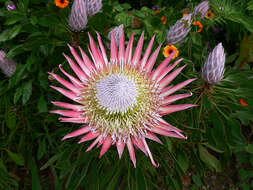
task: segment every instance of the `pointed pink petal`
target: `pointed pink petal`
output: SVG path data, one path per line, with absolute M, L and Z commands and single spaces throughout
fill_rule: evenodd
M 134 35 L 133 33 L 131 38 L 132 39 L 130 39 L 126 49 L 126 55 L 125 56 L 127 57 L 125 57 L 127 65 L 131 60 L 132 55 L 133 43 L 134 39 Z
M 181 132 L 183 131 L 179 129 L 166 122 L 164 119 L 160 118 L 158 120 L 159 127 L 160 125 L 167 126 L 168 127 L 170 131 Z
M 81 53 L 83 61 L 86 65 L 90 72 L 93 72 L 91 71 L 96 70 L 95 67 L 92 62 L 89 58 L 84 52 L 80 46 L 79 45 L 79 50 Z
M 91 128 L 88 126 L 84 126 L 86 127 L 82 127 L 82 128 L 71 133 L 63 137 L 62 140 L 63 140 L 74 137 L 79 136 L 86 133 L 90 131 Z
M 99 134 L 95 132 L 90 132 L 82 138 L 81 139 L 78 143 L 79 144 L 86 141 L 91 140 L 97 137 L 98 135 L 99 137 Z
M 57 106 L 65 108 L 74 110 L 79 111 L 80 111 L 84 109 L 84 106 L 80 105 L 75 105 L 63 102 L 56 102 L 52 101 L 51 103 Z
M 49 74 L 53 77 L 60 83 L 67 88 L 73 92 L 77 94 L 80 94 L 80 90 L 75 86 L 69 82 L 62 78 L 56 74 L 52 73 L 49 72 Z
M 146 64 L 149 57 L 150 53 L 152 49 L 153 42 L 154 42 L 155 37 L 154 35 L 149 43 L 148 47 L 147 48 L 141 61 L 140 68 L 143 69 Z
M 101 138 L 98 143 L 97 146 L 97 148 L 103 144 L 104 142 L 104 140 L 105 139 Z
M 157 79 L 162 75 L 164 70 L 171 60 L 173 55 L 174 55 L 175 52 L 173 53 L 164 60 L 153 72 L 151 76 L 153 80 Z M 165 75 L 169 72 L 179 63 L 184 59 L 182 58 L 178 60 L 174 63 L 174 64 L 168 67 L 168 71 L 166 71 L 167 73 Z
M 154 161 L 153 157 L 147 144 L 145 138 L 143 138 L 142 141 L 149 156 L 152 163 L 155 167 L 159 167 L 158 166 Z
M 94 142 L 93 140 L 93 143 L 87 148 L 86 152 L 90 151 L 97 143 L 101 140 L 102 136 L 98 136 Z
M 116 142 L 116 144 L 119 156 L 119 159 L 121 159 L 124 149 L 125 145 L 125 142 Z
M 155 63 L 160 50 L 162 44 L 161 43 L 158 47 L 153 53 L 149 59 L 147 63 L 144 68 L 145 70 L 146 68 L 147 72 L 150 72 L 152 69 Z
M 176 133 L 163 130 L 157 127 L 153 127 L 151 130 L 152 132 L 162 135 L 170 137 L 179 138 L 188 139 L 182 135 L 179 135 Z
M 125 58 L 125 47 L 124 42 L 125 44 L 124 31 L 122 26 L 121 28 L 121 32 L 119 44 L 119 53 L 118 57 L 119 55 L 119 60 L 123 61 Z
M 197 79 L 189 79 L 176 85 L 171 88 L 168 89 L 168 88 L 163 89 L 161 94 L 160 95 L 161 97 L 165 97 L 172 94 L 182 88 L 190 83 L 195 80 Z
M 105 64 L 109 63 L 108 62 L 107 55 L 104 47 L 102 42 L 100 34 L 97 32 L 95 33 L 97 33 L 97 37 L 99 44 L 102 54 Z
M 63 110 L 51 110 L 50 113 L 58 114 L 66 117 L 71 117 L 76 118 L 80 117 L 81 119 L 82 115 L 82 112 L 75 111 Z
M 101 68 L 103 68 L 103 61 L 100 57 L 97 51 L 97 49 L 93 39 L 89 33 L 88 31 L 88 34 L 90 42 L 90 47 L 92 52 L 91 54 L 94 59 L 94 63 L 96 63 L 96 65 L 97 65 Z
M 87 123 L 88 119 L 87 121 L 87 118 L 83 117 L 84 118 L 65 118 L 61 117 L 58 119 L 62 122 L 78 123 L 80 124 Z
M 169 84 L 179 73 L 183 70 L 186 65 L 185 65 L 181 67 L 180 67 L 174 71 L 166 77 L 159 82 L 161 88 L 163 88 Z
M 111 38 L 111 42 L 110 46 L 111 50 L 111 54 L 110 57 L 111 55 L 111 60 L 117 60 L 118 58 L 117 45 L 114 33 L 113 29 L 112 31 Z
M 89 75 L 90 77 L 90 72 L 89 70 L 83 61 L 73 47 L 68 44 L 68 48 L 69 47 L 71 52 L 78 64 L 88 77 Z
M 56 87 L 51 85 L 50 87 L 56 90 L 65 96 L 72 100 L 76 102 L 81 103 L 77 98 L 76 94 L 75 94 L 72 92 L 66 90 L 59 87 Z
M 154 133 L 148 132 L 146 136 L 145 137 L 149 139 L 157 142 L 161 144 L 163 144 L 158 137 L 153 134 Z
M 127 143 L 127 145 L 130 157 L 132 161 L 135 168 L 136 168 L 136 161 L 134 148 L 130 138 L 128 138 Z
M 144 36 L 144 31 L 143 31 L 139 40 L 137 44 L 137 46 L 133 57 L 132 62 L 133 65 L 137 65 L 139 62 L 141 56 L 143 44 Z
M 132 139 L 133 144 L 137 147 L 135 148 L 139 148 L 147 157 L 148 155 L 148 154 L 143 143 L 141 139 L 137 139 L 133 138 Z
M 174 102 L 178 100 L 192 96 L 192 93 L 188 93 L 186 94 L 179 94 L 171 96 L 169 96 L 163 99 L 165 100 L 162 101 L 162 105 L 166 105 Z
M 62 69 L 62 65 L 60 63 L 59 68 L 64 75 L 68 77 L 71 82 L 77 87 L 82 87 L 82 85 L 81 81 L 80 81 L 66 72 Z
M 161 106 L 158 110 L 161 115 L 165 115 L 171 113 L 183 110 L 193 107 L 198 106 L 194 104 L 181 104 L 179 105 L 171 105 L 162 107 Z
M 106 139 L 105 139 L 100 153 L 99 158 L 101 158 L 104 153 L 109 149 L 112 144 L 112 140 L 111 137 L 107 136 Z
M 84 82 L 85 80 L 86 82 L 88 78 L 86 74 L 72 61 L 72 59 L 63 53 L 64 56 L 67 60 L 70 66 L 75 73 L 77 77 L 78 76 L 79 79 Z

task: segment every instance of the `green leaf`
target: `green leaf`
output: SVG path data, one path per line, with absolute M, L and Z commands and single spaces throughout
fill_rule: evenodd
M 61 155 L 61 153 L 59 154 L 57 154 L 50 158 L 40 169 L 40 170 L 44 170 L 45 169 L 49 166 L 53 164 Z
M 0 35 L 0 42 L 3 42 L 8 40 L 9 39 L 9 35 L 10 29 L 7 29 L 3 31 Z
M 29 162 L 29 167 L 31 172 L 32 186 L 32 190 L 42 190 L 42 188 L 40 184 L 40 181 L 38 172 L 35 160 L 32 157 Z
M 200 145 L 199 146 L 199 155 L 201 160 L 211 169 L 215 169 L 217 171 L 215 172 L 220 172 L 221 170 L 221 165 L 219 161 L 220 160 L 218 160 L 212 155 L 207 151 L 207 149 Z
M 23 92 L 23 96 L 22 101 L 23 105 L 27 103 L 27 102 L 30 98 L 32 94 L 32 80 L 30 80 L 30 81 L 24 84 Z
M 37 105 L 37 108 L 39 113 L 46 112 L 48 111 L 47 102 L 45 100 L 43 95 L 41 95 Z
M 12 160 L 18 165 L 23 166 L 24 164 L 24 160 L 22 155 L 21 154 L 17 154 L 10 151 L 6 149 L 7 152 L 11 160 Z
M 6 111 L 6 115 L 5 119 L 6 121 L 6 125 L 7 125 L 9 129 L 13 129 L 16 125 L 16 120 L 17 118 L 15 112 L 13 112 L 10 108 L 7 113 Z
M 136 190 L 142 190 L 146 189 L 145 180 L 145 178 L 141 169 L 140 168 L 136 168 L 135 172 L 136 180 Z
M 253 154 L 253 144 L 248 144 L 246 148 L 246 151 L 252 154 Z
M 202 183 L 201 179 L 199 174 L 194 175 L 196 174 L 194 174 L 192 177 L 193 182 L 199 187 L 201 187 Z
M 16 104 L 20 98 L 23 92 L 23 86 L 21 86 L 17 88 L 14 96 L 14 104 Z
M 21 23 L 20 25 L 15 25 L 10 31 L 9 35 L 9 39 L 12 39 L 17 36 L 20 32 L 22 28 L 22 27 Z

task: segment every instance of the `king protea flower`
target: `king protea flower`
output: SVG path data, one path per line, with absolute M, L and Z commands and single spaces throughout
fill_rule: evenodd
M 202 68 L 201 76 L 204 81 L 209 84 L 215 84 L 219 82 L 223 79 L 223 75 L 225 70 L 225 56 L 224 49 L 222 45 L 222 43 L 219 43 L 212 51 L 209 55 L 207 60 Z
M 71 30 L 75 32 L 79 32 L 85 28 L 87 24 L 88 21 L 87 16 L 86 4 L 84 0 L 74 0 L 74 2 L 71 9 L 71 14 L 70 12 L 68 23 L 70 27 Z
M 193 16 L 196 17 L 199 13 L 200 15 L 200 20 L 202 20 L 206 15 L 208 11 L 209 7 L 209 1 L 204 1 L 200 3 L 194 8 Z
M 139 40 L 133 56 L 132 55 L 134 36 L 133 34 L 126 48 L 125 49 L 124 33 L 122 28 L 122 30 L 118 49 L 117 47 L 114 33 L 112 31 L 112 36 L 110 48 L 110 59 L 108 60 L 100 35 L 97 32 L 98 46 L 95 43 L 93 39 L 89 34 L 90 45 L 89 50 L 92 60 L 90 60 L 83 50 L 79 48 L 82 58 L 78 54 L 70 45 L 69 47 L 71 52 L 75 59 L 76 63 L 68 56 L 63 54 L 76 75 L 76 78 L 64 71 L 61 65 L 59 67 L 62 72 L 70 81 L 70 82 L 53 73 L 50 73 L 57 81 L 63 85 L 66 89 L 54 86 L 50 86 L 78 104 L 72 104 L 61 102 L 51 102 L 55 105 L 69 110 L 55 110 L 50 112 L 62 115 L 59 119 L 64 122 L 80 123 L 84 125 L 78 130 L 64 136 L 63 140 L 77 136 L 84 135 L 79 142 L 80 143 L 90 140 L 94 140 L 88 148 L 87 151 L 91 150 L 94 146 L 102 146 L 99 158 L 114 144 L 117 148 L 120 159 L 126 144 L 132 162 L 136 167 L 136 162 L 134 146 L 142 151 L 149 156 L 153 165 L 157 166 L 153 158 L 146 139 L 150 139 L 159 143 L 162 143 L 155 134 L 166 135 L 164 136 L 186 139 L 181 130 L 171 125 L 164 120 L 161 116 L 196 106 L 192 104 L 170 105 L 174 101 L 191 96 L 191 93 L 171 95 L 194 80 L 190 79 L 176 85 L 172 85 L 168 86 L 177 75 L 181 72 L 185 65 L 168 74 L 174 68 L 183 60 L 181 58 L 173 64 L 168 65 L 173 55 L 169 56 L 155 69 L 152 69 L 156 61 L 161 45 L 149 57 L 154 40 L 154 36 L 150 42 L 142 58 L 141 58 L 144 36 L 143 32 Z

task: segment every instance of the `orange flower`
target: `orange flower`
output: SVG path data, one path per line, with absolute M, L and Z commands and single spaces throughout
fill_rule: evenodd
M 160 11 L 159 10 L 155 10 L 154 13 L 154 15 L 156 15 L 160 13 Z
M 68 0 L 53 0 L 55 1 L 55 5 L 59 7 L 60 8 L 66 8 L 64 7 L 68 6 L 69 2 Z
M 202 26 L 201 22 L 197 21 L 195 21 L 191 23 L 193 24 L 191 25 L 195 25 L 199 26 L 199 30 L 196 32 L 201 32 L 203 29 L 203 24 Z
M 165 16 L 161 17 L 162 22 L 164 19 L 165 21 Z
M 168 22 L 165 20 L 164 19 L 163 24 L 166 24 Z
M 171 45 L 167 45 L 164 49 L 163 51 L 163 55 L 166 57 L 167 57 L 175 51 L 176 51 L 173 57 L 171 58 L 174 59 L 177 57 L 178 57 L 179 52 L 177 48 L 173 45 L 169 46 Z
M 205 17 L 209 19 L 213 18 L 214 16 L 214 15 L 209 9 L 208 12 L 207 12 Z
M 242 106 L 248 106 L 248 104 L 242 99 L 240 99 L 240 102 Z

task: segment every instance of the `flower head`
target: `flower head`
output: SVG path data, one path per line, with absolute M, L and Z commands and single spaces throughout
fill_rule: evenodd
M 242 99 L 240 99 L 240 104 L 243 106 L 248 106 L 248 104 Z
M 17 9 L 16 8 L 15 4 L 11 1 L 10 0 L 7 6 L 7 10 L 9 11 Z
M 203 24 L 202 26 L 201 22 L 197 21 L 195 21 L 191 23 L 193 24 L 191 25 L 195 25 L 199 27 L 198 31 L 196 32 L 201 32 L 203 29 Z
M 199 14 L 201 14 L 200 19 L 201 20 L 205 17 L 207 12 L 209 8 L 209 1 L 203 1 L 194 8 L 193 16 L 195 17 Z
M 87 24 L 88 20 L 87 17 L 86 4 L 84 0 L 74 0 L 74 2 L 71 9 L 71 13 L 70 13 L 68 22 L 69 26 L 72 31 L 79 32 L 85 28 Z
M 215 84 L 219 82 L 223 79 L 223 76 L 225 68 L 224 69 L 225 63 L 225 56 L 224 49 L 222 45 L 222 43 L 219 43 L 213 50 L 209 55 L 203 67 L 202 66 L 202 71 L 201 75 L 203 80 L 204 80 L 209 84 Z
M 60 8 L 65 8 L 67 5 L 68 7 L 69 1 L 67 0 L 53 0 L 55 1 L 55 5 Z
M 167 57 L 174 53 L 174 56 L 173 54 L 172 59 L 176 59 L 174 58 L 178 57 L 179 52 L 177 48 L 173 45 L 169 46 L 171 45 L 167 45 L 164 49 L 163 51 L 163 55 L 166 57 Z
M 177 43 L 182 43 L 187 34 L 190 32 L 191 28 L 190 26 L 192 21 L 192 15 L 190 14 L 188 14 L 182 18 L 175 23 L 167 32 L 166 41 L 167 44 L 173 45 Z
M 102 7 L 102 0 L 86 0 L 86 2 L 87 12 L 88 16 L 92 16 L 101 11 Z
M 5 58 L 6 54 L 4 51 L 0 50 L 0 68 L 4 74 L 8 77 L 10 77 L 15 73 L 16 69 L 17 63 L 11 59 L 7 59 Z
M 208 10 L 205 16 L 206 18 L 210 19 L 214 17 L 214 15 L 211 10 Z
M 121 35 L 118 49 L 113 31 L 112 33 L 110 51 L 110 59 L 108 60 L 100 35 L 97 32 L 98 47 L 92 38 L 89 34 L 90 46 L 89 50 L 92 60 L 90 60 L 83 50 L 79 48 L 82 58 L 78 54 L 71 46 L 69 46 L 76 63 L 69 57 L 64 54 L 70 66 L 76 75 L 75 77 L 65 72 L 60 64 L 60 69 L 70 82 L 53 73 L 50 73 L 56 80 L 64 86 L 68 90 L 54 86 L 51 87 L 78 104 L 72 104 L 61 102 L 52 102 L 54 105 L 69 109 L 70 110 L 55 110 L 50 112 L 66 116 L 59 119 L 63 122 L 70 122 L 84 124 L 80 129 L 65 136 L 62 140 L 78 136 L 84 135 L 79 142 L 80 143 L 90 140 L 94 140 L 88 148 L 87 151 L 91 150 L 94 146 L 102 146 L 99 158 L 108 150 L 110 146 L 116 145 L 120 159 L 126 144 L 132 162 L 136 167 L 136 162 L 134 146 L 142 151 L 149 156 L 153 165 L 157 166 L 149 148 L 146 139 L 150 139 L 160 143 L 162 143 L 154 133 L 171 137 L 187 139 L 181 132 L 183 132 L 162 119 L 163 114 L 164 115 L 196 106 L 192 104 L 170 105 L 174 101 L 191 96 L 191 93 L 171 95 L 194 80 L 190 79 L 176 85 L 172 85 L 168 86 L 172 81 L 182 70 L 186 66 L 182 66 L 169 74 L 167 74 L 183 60 L 181 58 L 173 64 L 168 65 L 172 56 L 167 57 L 155 70 L 153 67 L 156 61 L 161 45 L 149 56 L 152 49 L 152 45 L 154 41 L 154 36 L 151 40 L 143 56 L 141 58 L 144 37 L 144 33 L 142 33 L 132 57 L 134 34 L 125 49 L 125 44 L 123 28 L 121 28 Z

